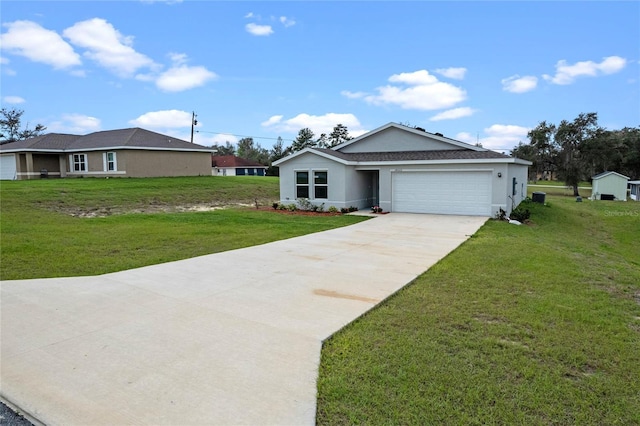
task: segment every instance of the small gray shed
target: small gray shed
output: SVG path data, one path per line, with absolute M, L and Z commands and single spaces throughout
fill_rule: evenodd
M 614 171 L 606 171 L 592 177 L 592 199 L 599 200 L 621 200 L 626 201 L 627 197 L 627 183 L 630 178 Z

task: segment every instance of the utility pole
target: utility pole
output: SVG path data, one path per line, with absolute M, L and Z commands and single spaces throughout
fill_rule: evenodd
M 196 121 L 197 114 L 196 116 L 195 112 L 192 112 L 192 116 L 191 131 L 191 143 L 193 143 L 194 130 L 194 126 L 198 124 L 197 119 Z

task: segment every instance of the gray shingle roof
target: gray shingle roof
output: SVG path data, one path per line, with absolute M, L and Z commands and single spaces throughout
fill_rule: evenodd
M 159 149 L 182 150 L 208 150 L 208 148 L 176 138 L 139 128 L 131 128 L 96 132 L 81 136 L 75 135 L 52 133 L 16 142 L 0 145 L 0 151 L 14 150 L 67 150 L 71 151 L 101 149 L 124 148 Z
M 0 145 L 0 150 L 62 150 L 67 148 L 71 143 L 82 136 L 67 134 L 51 133 L 19 141 L 17 141 Z
M 493 151 L 476 151 L 463 149 L 457 150 L 410 151 L 390 152 L 343 153 L 332 149 L 325 149 L 315 148 L 315 150 L 347 161 L 362 162 L 371 162 L 416 161 L 441 160 L 494 159 L 511 158 L 510 156 Z

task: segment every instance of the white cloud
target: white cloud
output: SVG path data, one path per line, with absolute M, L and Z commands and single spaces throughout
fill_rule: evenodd
M 25 99 L 21 97 L 17 96 L 6 96 L 4 97 L 3 98 L 3 102 L 9 104 L 20 104 L 25 102 Z
M 245 18 L 253 18 L 254 16 L 253 12 L 251 12 L 247 13 L 244 17 Z
M 279 19 L 279 21 L 283 24 L 285 28 L 293 26 L 296 24 L 296 21 L 285 16 L 281 16 Z
M 34 22 L 24 20 L 3 24 L 9 30 L 0 35 L 0 45 L 2 49 L 14 54 L 25 57 L 33 61 L 47 64 L 52 66 L 56 69 L 65 69 L 81 65 L 81 58 L 68 43 L 64 41 L 60 35 L 53 31 L 46 29 Z
M 503 86 L 503 90 L 513 93 L 523 93 L 536 89 L 538 80 L 536 76 L 525 76 L 521 77 L 517 74 L 510 77 L 500 80 Z
M 204 85 L 207 81 L 217 78 L 216 74 L 208 70 L 202 66 L 191 67 L 183 65 L 184 66 L 173 67 L 160 75 L 156 81 L 157 88 L 169 92 L 177 92 L 190 89 Z
M 245 26 L 246 31 L 253 35 L 260 36 L 267 36 L 273 33 L 272 27 L 269 25 L 259 25 L 254 23 L 250 23 Z
M 133 36 L 124 36 L 105 20 L 98 18 L 88 20 L 77 23 L 63 31 L 63 35 L 67 38 L 76 46 L 87 49 L 84 55 L 110 71 L 121 77 L 130 77 L 142 68 L 155 68 L 159 67 L 151 59 L 133 49 Z
M 429 119 L 431 121 L 439 121 L 443 120 L 456 119 L 464 117 L 473 115 L 476 111 L 476 110 L 469 107 L 460 107 L 441 112 L 437 114 Z
M 177 92 L 186 90 L 201 86 L 218 77 L 215 73 L 208 70 L 202 66 L 186 66 L 187 58 L 186 54 L 171 53 L 170 57 L 174 65 L 166 71 L 160 74 L 156 81 L 157 88 L 169 92 Z M 139 79 L 144 79 L 144 76 Z
M 435 72 L 444 76 L 448 78 L 461 80 L 464 79 L 467 69 L 462 67 L 452 67 L 448 68 L 435 69 Z
M 225 145 L 227 141 L 231 143 L 231 144 L 235 144 L 240 140 L 236 136 L 228 134 L 220 133 L 221 134 L 217 134 L 212 137 L 207 138 L 206 144 L 210 146 L 214 144 Z
M 461 132 L 456 135 L 456 139 L 471 144 L 475 144 L 479 141 L 484 148 L 495 150 L 504 151 L 507 153 L 521 141 L 525 141 L 528 133 L 531 129 L 523 126 L 511 125 L 496 124 L 484 129 L 484 136 L 478 139 L 472 135 L 466 132 Z
M 340 92 L 342 93 L 340 94 L 350 99 L 359 99 L 364 97 L 368 94 L 364 92 L 352 92 L 344 90 Z
M 81 114 L 73 113 L 71 114 L 63 114 L 60 120 L 55 120 L 47 125 L 47 132 L 58 133 L 85 134 L 95 132 L 101 130 L 101 121 L 97 118 Z
M 366 132 L 362 127 L 356 116 L 352 114 L 329 113 L 319 116 L 302 113 L 290 119 L 284 120 L 282 115 L 276 115 L 271 117 L 266 121 L 260 124 L 264 127 L 276 132 L 290 133 L 297 134 L 302 128 L 310 128 L 317 137 L 324 133 L 329 134 L 337 124 L 342 124 L 347 127 L 350 135 L 355 137 Z
M 577 77 L 586 76 L 594 77 L 596 76 L 612 74 L 621 71 L 626 65 L 627 59 L 617 56 L 604 57 L 600 63 L 589 61 L 578 62 L 572 65 L 567 64 L 566 60 L 561 60 L 556 63 L 556 72 L 555 76 L 543 75 L 544 79 L 558 85 L 567 85 L 573 83 Z
M 191 127 L 192 113 L 190 112 L 177 110 L 165 110 L 148 112 L 129 122 L 130 124 L 148 129 L 170 129 Z
M 397 105 L 404 109 L 431 110 L 449 108 L 461 102 L 466 100 L 466 91 L 449 83 L 441 82 L 426 70 L 421 70 L 413 72 L 391 75 L 388 80 L 392 83 L 397 83 L 397 85 L 389 85 L 377 88 L 377 94 L 368 94 L 361 92 L 342 91 L 343 95 L 350 98 L 361 98 L 372 105 Z

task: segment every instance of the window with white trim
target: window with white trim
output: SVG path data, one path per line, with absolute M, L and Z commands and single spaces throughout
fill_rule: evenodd
M 72 171 L 75 172 L 87 171 L 87 158 L 86 154 L 72 154 Z
M 116 153 L 114 152 L 108 152 L 104 154 L 103 153 L 104 167 L 104 171 L 117 171 L 117 164 Z
M 295 182 L 296 186 L 296 198 L 309 198 L 309 171 L 296 171 L 296 178 Z
M 328 171 L 314 171 L 313 173 L 314 179 L 313 184 L 314 182 L 314 199 L 328 199 Z

